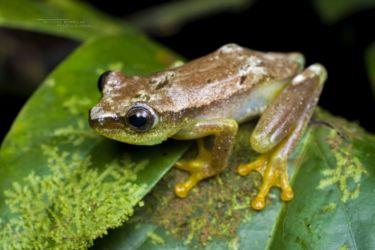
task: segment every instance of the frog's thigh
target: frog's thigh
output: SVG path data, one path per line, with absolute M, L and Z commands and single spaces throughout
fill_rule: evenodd
M 289 85 L 284 89 L 266 109 L 260 119 L 251 137 L 251 145 L 258 153 L 265 153 L 274 148 L 293 131 L 299 121 L 304 120 L 306 124 L 310 118 L 314 107 L 316 106 L 323 84 L 326 78 L 326 72 L 323 66 L 315 64 L 308 68 L 303 72 L 295 77 Z
M 175 190 L 176 195 L 180 197 L 186 197 L 190 189 L 197 185 L 202 180 L 215 175 L 221 171 L 227 166 L 229 157 L 233 146 L 234 141 L 238 128 L 236 121 L 229 119 L 210 119 L 197 122 L 189 126 L 189 128 L 181 130 L 179 133 L 174 136 L 175 139 L 184 140 L 199 139 L 197 140 L 198 146 L 198 155 L 195 159 L 187 161 L 178 161 L 175 166 L 191 173 L 190 177 L 186 182 L 177 184 Z M 215 135 L 213 146 L 211 152 L 206 149 L 203 142 L 203 138 L 210 135 Z
M 289 155 L 300 138 L 307 125 L 316 105 L 324 82 L 326 78 L 326 72 L 323 66 L 316 64 L 306 69 L 304 72 L 296 76 L 293 80 L 276 98 L 267 108 L 261 117 L 251 137 L 251 143 L 253 148 L 257 151 L 262 154 L 257 160 L 251 163 L 239 166 L 238 171 L 241 175 L 246 175 L 255 169 L 263 175 L 263 182 L 259 191 L 256 197 L 252 202 L 253 209 L 263 209 L 265 205 L 265 199 L 271 186 L 279 186 L 282 190 L 281 196 L 282 200 L 289 200 L 293 198 L 293 192 L 288 181 L 287 164 L 287 160 Z

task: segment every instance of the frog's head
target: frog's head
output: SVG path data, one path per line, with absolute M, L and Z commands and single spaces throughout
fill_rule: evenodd
M 177 127 L 170 114 L 166 113 L 160 112 L 154 103 L 148 102 L 152 94 L 145 83 L 146 78 L 134 76 L 134 77 L 125 76 L 122 72 L 105 72 L 100 77 L 98 81 L 98 88 L 102 94 L 101 101 L 89 111 L 89 125 L 98 133 L 112 139 L 131 144 L 140 145 L 151 145 L 158 144 L 165 140 L 177 132 Z

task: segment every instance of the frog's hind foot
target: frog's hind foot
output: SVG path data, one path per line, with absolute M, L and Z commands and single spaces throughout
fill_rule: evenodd
M 210 166 L 211 160 L 211 154 L 205 147 L 202 139 L 197 140 L 198 148 L 198 155 L 195 159 L 191 160 L 181 160 L 176 163 L 175 167 L 191 173 L 187 181 L 180 183 L 176 184 L 174 190 L 176 195 L 181 198 L 185 198 L 188 194 L 191 189 L 195 186 L 202 180 L 212 176 L 216 174 Z
M 254 161 L 247 164 L 243 164 L 239 166 L 237 170 L 240 175 L 245 176 L 249 174 L 250 172 L 255 171 L 259 172 L 262 176 L 263 181 L 259 191 L 255 198 L 251 201 L 251 207 L 256 210 L 262 210 L 265 206 L 265 200 L 268 194 L 271 187 L 275 186 L 280 188 L 282 192 L 281 195 L 281 199 L 284 201 L 289 201 L 293 198 L 294 194 L 288 180 L 288 173 L 287 160 L 281 159 L 278 157 L 277 153 L 273 153 L 269 152 L 271 153 L 266 153 L 260 156 Z
M 313 64 L 301 73 L 294 77 L 290 84 L 267 106 L 251 136 L 250 141 L 253 149 L 262 154 L 257 160 L 251 163 L 239 166 L 238 171 L 240 175 L 246 175 L 254 170 L 258 172 L 262 175 L 263 181 L 259 191 L 251 205 L 255 210 L 262 210 L 265 206 L 265 200 L 271 187 L 274 186 L 281 188 L 281 199 L 285 201 L 291 200 L 294 195 L 288 180 L 288 168 L 287 159 L 301 138 L 312 115 L 313 109 L 316 105 L 325 80 L 327 76 L 325 68 L 319 64 Z

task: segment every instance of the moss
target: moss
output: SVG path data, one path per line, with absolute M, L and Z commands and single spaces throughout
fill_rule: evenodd
M 349 245 L 346 243 L 341 246 L 340 247 L 338 250 L 346 250 L 350 249 Z
M 208 179 L 202 182 L 190 192 L 189 196 L 185 199 L 177 199 L 172 189 L 176 183 L 185 180 L 188 175 L 183 171 L 176 169 L 172 169 L 145 199 L 145 207 L 139 211 L 135 220 L 139 223 L 149 223 L 157 225 L 163 228 L 170 234 L 184 241 L 184 244 L 190 245 L 191 243 L 206 246 L 213 240 L 220 239 L 227 241 L 229 249 L 237 249 L 238 245 L 237 230 L 242 222 L 251 220 L 254 212 L 250 207 L 251 198 L 254 197 L 257 191 L 253 184 L 254 182 L 260 184 L 260 176 L 255 173 L 247 177 L 242 177 L 235 173 L 237 166 L 241 163 L 248 162 L 257 155 L 251 149 L 249 143 L 249 136 L 252 130 L 250 125 L 241 127 L 242 131 L 237 139 L 230 165 L 223 173 L 213 178 Z M 190 152 L 186 157 L 193 156 L 194 152 Z
M 238 250 L 239 248 L 239 237 L 236 237 L 232 239 L 229 243 L 229 249 L 232 250 Z
M 6 203 L 11 214 L 10 220 L 1 222 L 0 237 L 0 248 L 5 250 L 10 249 L 85 249 L 92 245 L 94 239 L 107 233 L 107 229 L 119 226 L 133 214 L 133 208 L 139 201 L 145 187 L 134 183 L 137 177 L 136 173 L 142 168 L 143 164 L 135 166 L 130 163 L 124 164 L 117 161 L 110 163 L 101 171 L 90 166 L 90 157 L 82 158 L 78 153 L 70 154 L 55 147 L 42 145 L 42 149 L 47 159 L 50 174 L 42 176 L 32 173 L 25 178 L 23 182 L 16 182 L 11 189 L 5 191 Z
M 333 202 L 330 202 L 330 203 L 326 205 L 326 206 L 322 208 L 322 212 L 327 213 L 328 213 L 336 209 L 337 208 L 337 204 Z
M 69 125 L 66 127 L 59 128 L 55 130 L 54 129 L 53 135 L 57 137 L 60 137 L 62 143 L 73 144 L 71 145 L 77 146 L 81 145 L 85 140 L 90 138 L 91 139 L 99 138 L 99 136 L 89 129 L 88 130 L 86 122 L 81 119 L 76 120 L 76 125 Z
M 323 189 L 329 186 L 338 185 L 339 189 L 341 193 L 341 201 L 345 203 L 350 200 L 355 199 L 359 196 L 360 190 L 360 186 L 361 180 L 364 174 L 367 174 L 367 172 L 358 158 L 354 155 L 352 147 L 354 145 L 344 140 L 344 138 L 337 134 L 336 130 L 331 130 L 331 132 L 328 136 L 327 141 L 332 150 L 332 152 L 335 158 L 335 168 L 331 168 L 322 170 L 321 173 L 323 176 L 322 180 L 319 182 L 318 189 Z M 353 136 L 349 134 L 348 140 Z
M 69 114 L 76 115 L 82 113 L 82 110 L 87 110 L 93 105 L 92 100 L 86 97 L 76 96 L 72 96 L 63 103 L 63 107 L 67 109 L 71 113 Z
M 156 245 L 164 245 L 165 243 L 164 239 L 159 235 L 154 232 L 149 232 L 147 236 L 151 239 L 152 243 Z

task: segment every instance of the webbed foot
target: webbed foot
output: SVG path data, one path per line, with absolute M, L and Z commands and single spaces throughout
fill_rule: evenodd
M 191 160 L 182 160 L 177 162 L 175 166 L 180 169 L 184 170 L 191 173 L 191 174 L 186 182 L 176 184 L 174 190 L 176 195 L 181 198 L 185 198 L 188 194 L 191 189 L 195 186 L 202 180 L 206 178 L 210 177 L 216 174 L 210 166 L 211 162 L 211 153 L 205 148 L 203 140 L 199 139 L 197 142 L 198 146 L 198 155 L 195 159 Z
M 250 172 L 255 171 L 259 172 L 262 176 L 263 179 L 262 184 L 258 193 L 251 203 L 251 207 L 256 210 L 261 210 L 265 208 L 265 200 L 268 194 L 271 187 L 275 186 L 280 188 L 282 192 L 281 195 L 281 199 L 284 201 L 289 201 L 294 198 L 294 194 L 288 180 L 288 167 L 286 159 L 280 159 L 277 154 L 270 152 L 261 155 L 254 161 L 247 164 L 243 164 L 238 167 L 237 172 L 242 176 L 247 176 Z

